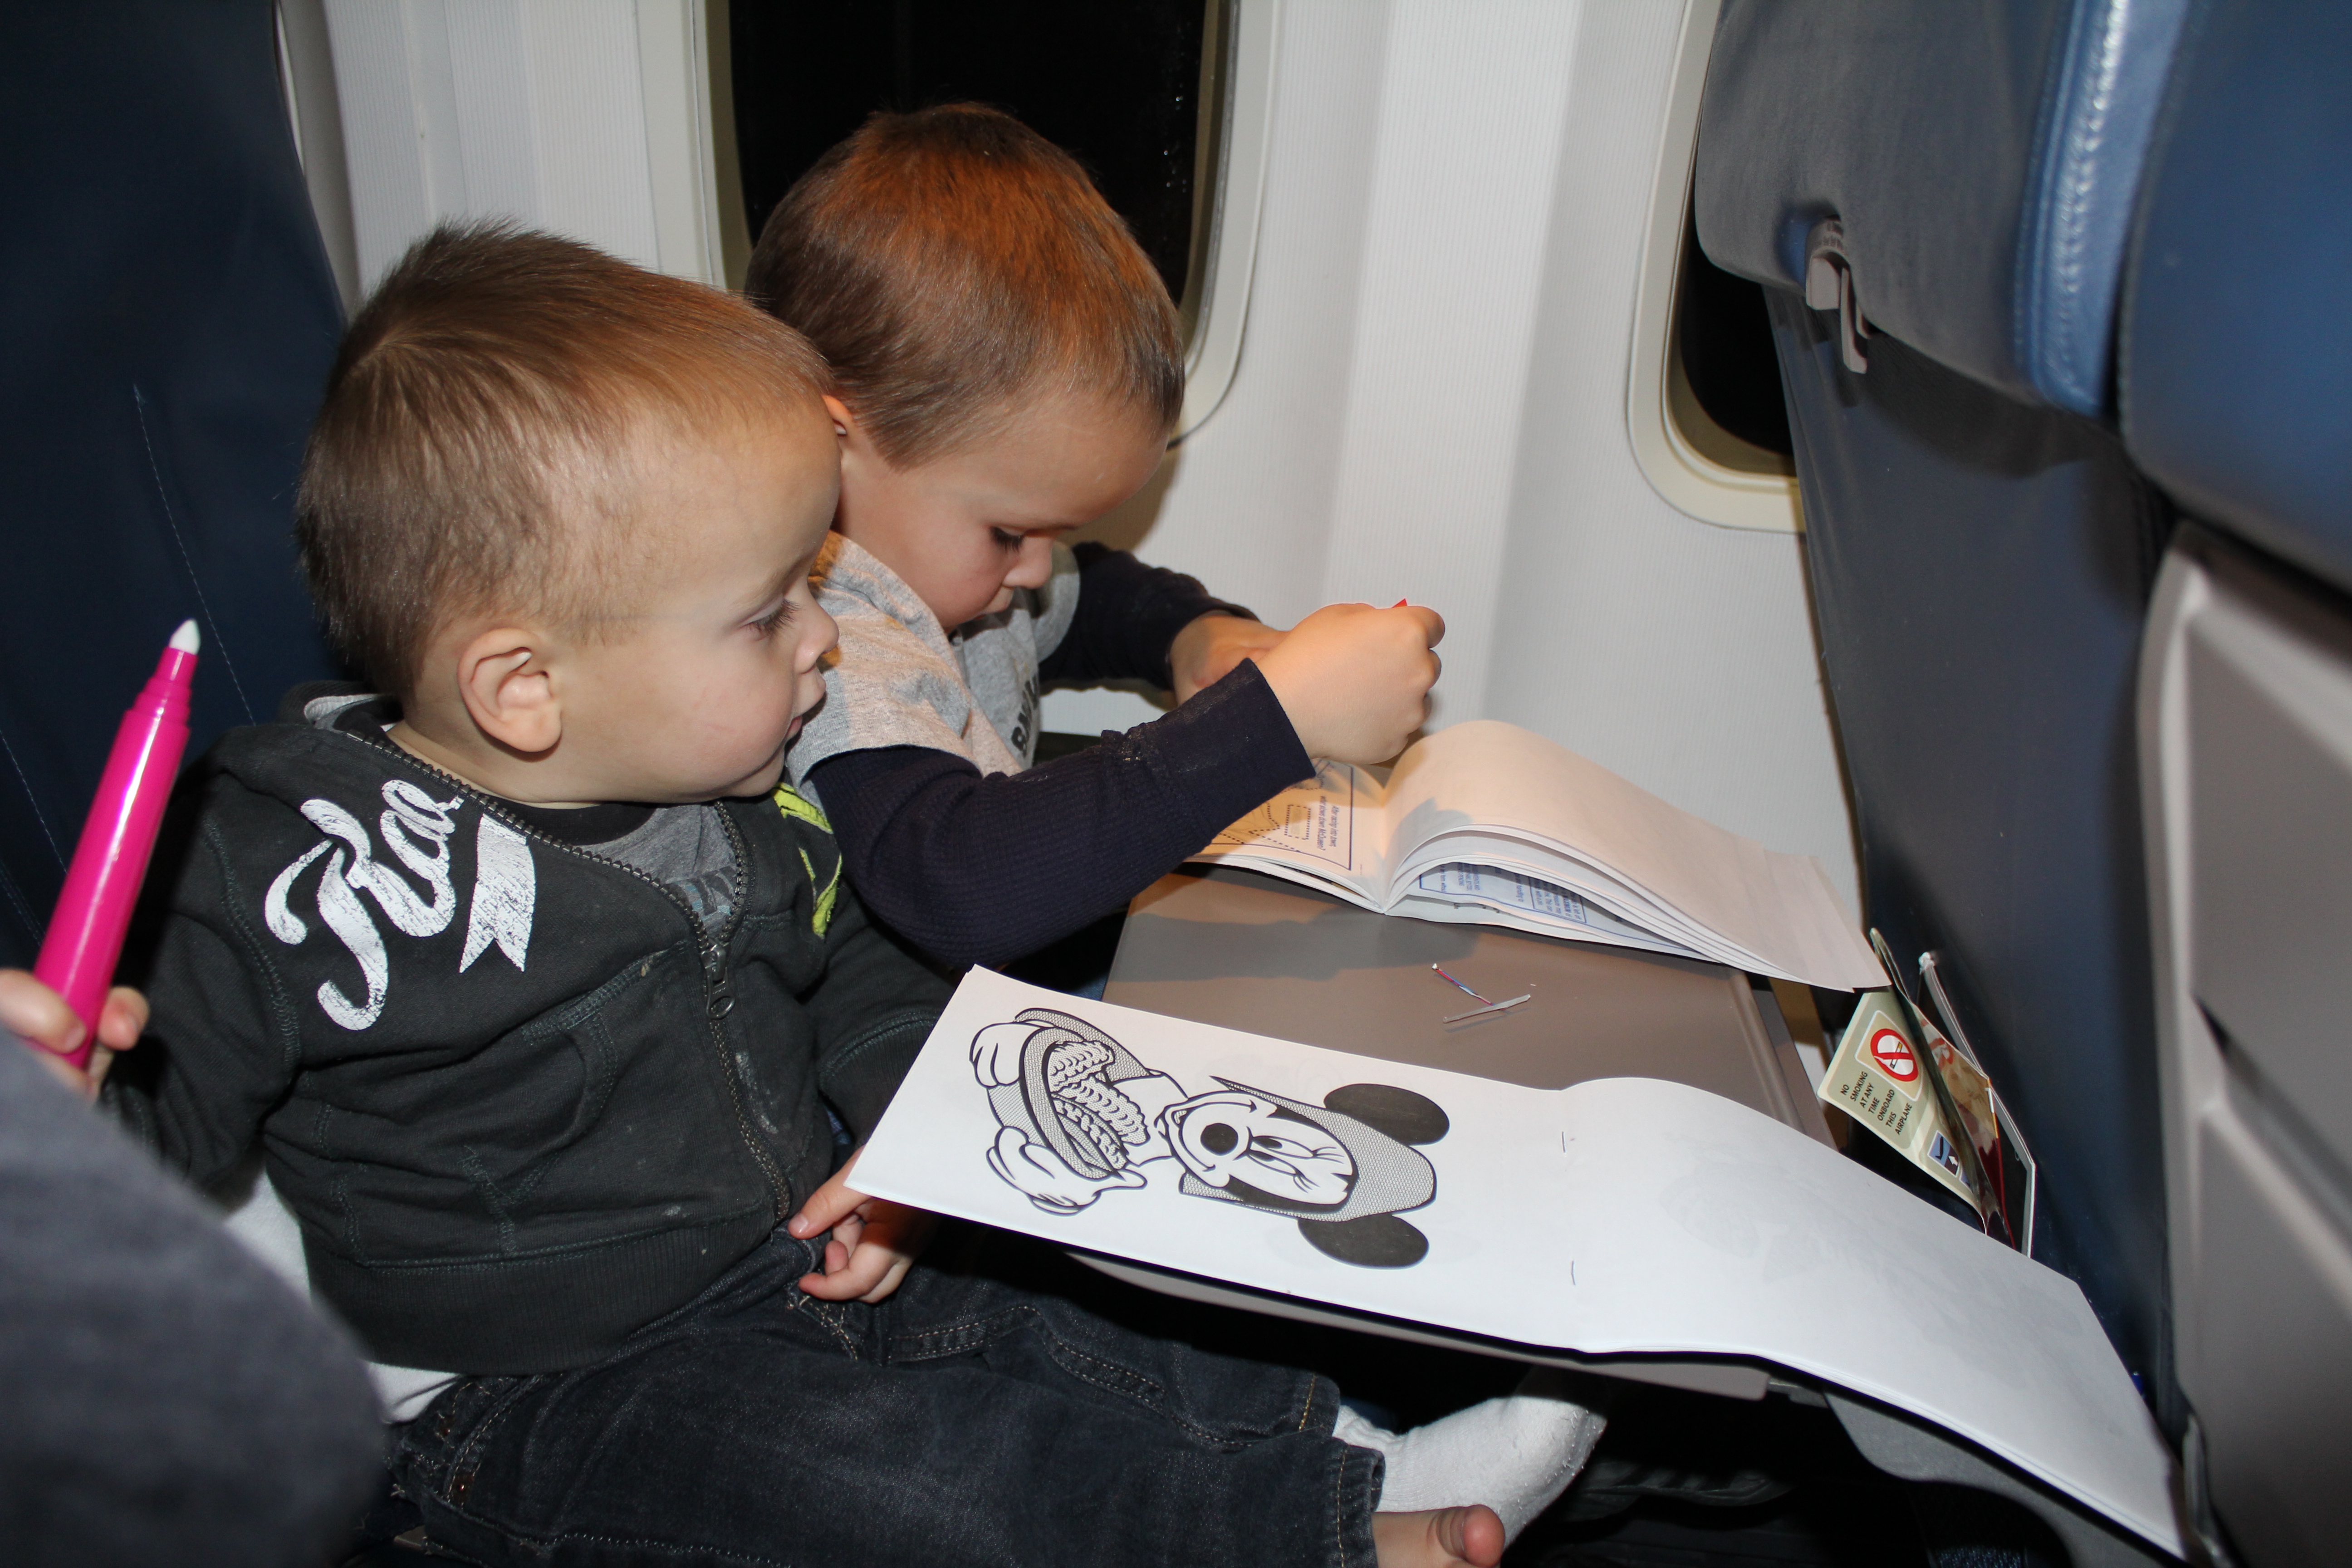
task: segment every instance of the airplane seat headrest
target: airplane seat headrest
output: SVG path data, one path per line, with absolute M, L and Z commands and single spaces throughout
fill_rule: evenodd
M 1807 290 L 1814 309 L 1836 309 L 1836 269 L 1843 268 L 1860 320 L 1948 366 L 2018 399 L 2099 417 L 2110 409 L 2115 308 L 2137 187 L 2188 0 L 1832 0 L 1798 5 L 1726 0 L 1710 61 L 1693 192 L 1698 241 L 1716 264 L 1770 287 Z
M 2134 459 L 2185 508 L 2346 589 L 2352 589 L 2352 7 L 2329 3 L 2258 4 L 2217 3 L 2194 27 L 2158 140 L 2139 213 L 2132 280 L 2120 321 L 2119 374 L 2124 435 Z

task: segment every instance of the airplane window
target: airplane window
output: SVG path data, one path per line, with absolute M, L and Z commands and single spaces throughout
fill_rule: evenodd
M 1626 408 L 1637 461 L 1659 494 L 1687 514 L 1718 525 L 1780 531 L 1801 528 L 1790 433 L 1768 310 L 1760 286 L 1716 267 L 1700 249 L 1682 198 L 1684 221 L 1654 233 L 1636 313 L 1636 349 Z
M 1761 288 L 1717 268 L 1696 245 L 1689 180 L 1704 86 L 1719 7 L 1717 0 L 1685 0 L 1685 26 L 1673 74 L 1643 242 L 1626 404 L 1627 426 L 1635 460 L 1659 496 L 1687 516 L 1718 526 L 1773 531 L 1801 531 L 1802 515 L 1769 315 Z
M 730 0 L 728 28 L 735 139 L 746 233 L 754 240 L 777 201 L 816 158 L 878 109 L 901 110 L 971 100 L 1007 110 L 1078 158 L 1153 258 L 1190 327 L 1196 313 L 1207 226 L 1199 221 L 1205 184 L 1213 182 L 1216 116 L 1202 114 L 1203 91 L 1215 92 L 1217 42 L 1225 0 L 1001 0 L 981 6 L 965 0 L 901 0 L 847 5 L 818 0 Z
M 1687 226 L 1678 283 L 1676 352 L 1693 399 L 1709 420 L 1739 441 L 1784 459 L 1793 452 L 1769 315 L 1760 286 L 1715 266 L 1699 248 L 1693 227 Z M 1753 458 L 1750 465 L 1785 472 L 1780 465 L 1765 465 Z

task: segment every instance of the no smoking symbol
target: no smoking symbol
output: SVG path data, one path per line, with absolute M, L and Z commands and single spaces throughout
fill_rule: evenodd
M 1891 1027 L 1875 1030 L 1868 1039 L 1868 1050 L 1875 1065 L 1893 1079 L 1906 1085 L 1918 1078 L 1918 1064 L 1910 1044 L 1901 1032 Z

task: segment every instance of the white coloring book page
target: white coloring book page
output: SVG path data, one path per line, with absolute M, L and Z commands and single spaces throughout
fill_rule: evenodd
M 1609 1079 L 1547 1091 L 1305 1046 L 1068 996 L 977 969 L 968 973 L 867 1146 L 852 1180 L 861 1192 L 1148 1265 L 1470 1333 L 1582 1353 L 1727 1354 L 1780 1364 L 1913 1413 L 1980 1445 L 2168 1551 L 2180 1551 L 2168 1493 L 2169 1455 L 2078 1288 L 1774 1120 L 1704 1090 L 1655 1079 Z

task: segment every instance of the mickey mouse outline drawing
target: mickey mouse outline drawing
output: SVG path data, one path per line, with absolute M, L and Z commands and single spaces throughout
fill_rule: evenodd
M 1049 1214 L 1076 1214 L 1109 1190 L 1147 1186 L 1162 1173 L 1175 1173 L 1182 1194 L 1290 1216 L 1309 1244 L 1335 1260 L 1368 1268 L 1409 1268 L 1427 1254 L 1427 1237 L 1401 1215 L 1432 1203 L 1438 1190 L 1435 1167 L 1416 1147 L 1442 1140 L 1451 1125 L 1444 1110 L 1423 1094 L 1391 1085 L 1360 1082 L 1333 1089 L 1319 1108 L 1218 1077 L 1215 1089 L 1195 1093 L 1141 1062 L 1121 1044 L 1083 1019 L 1053 1009 L 1027 1008 L 1010 1022 L 984 1026 L 971 1039 L 970 1059 L 1000 1127 L 987 1160 L 996 1175 Z

